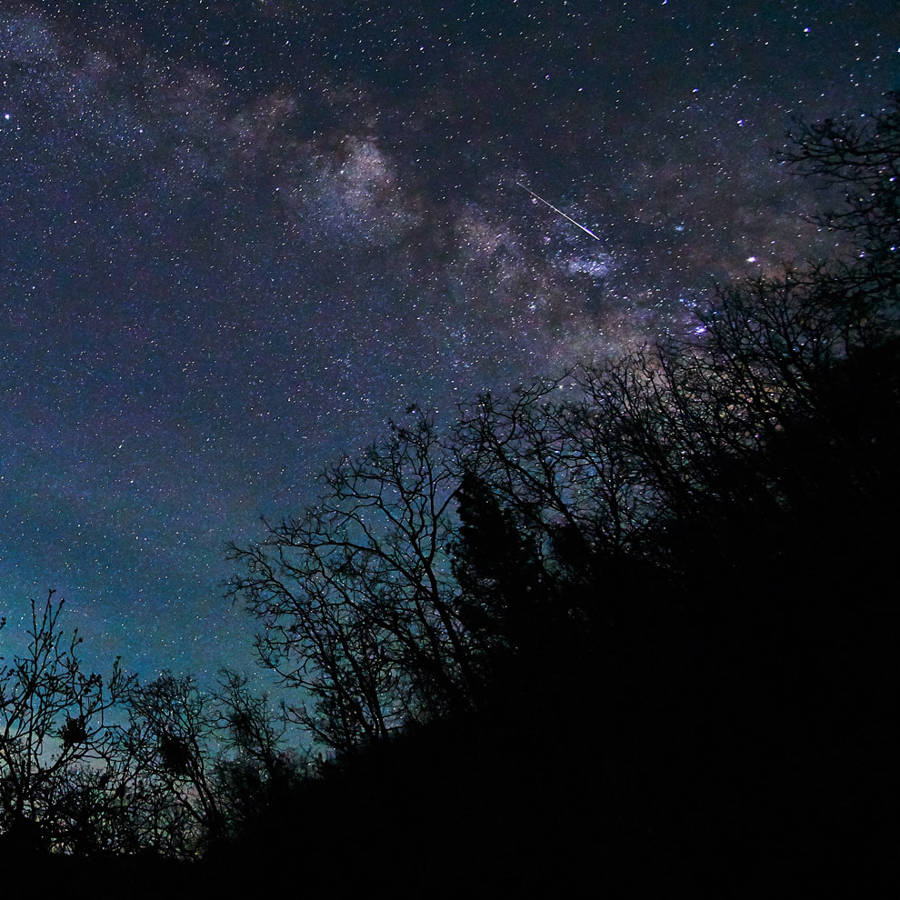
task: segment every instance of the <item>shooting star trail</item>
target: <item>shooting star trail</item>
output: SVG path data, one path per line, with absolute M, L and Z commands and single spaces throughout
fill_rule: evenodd
M 543 198 L 521 183 L 516 182 L 516 185 L 528 192 L 532 197 L 544 204 L 586 233 L 596 240 L 601 242 L 601 239 L 592 231 Z

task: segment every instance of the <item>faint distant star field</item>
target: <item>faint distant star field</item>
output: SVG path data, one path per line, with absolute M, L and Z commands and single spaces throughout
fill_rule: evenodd
M 67 623 L 84 633 L 86 657 L 103 669 L 115 654 L 143 676 L 170 668 L 208 677 L 224 664 L 251 669 L 253 622 L 222 599 L 226 542 L 260 536 L 259 515 L 278 519 L 313 499 L 316 475 L 328 462 L 375 439 L 413 401 L 447 422 L 459 403 L 486 389 L 501 391 L 581 357 L 611 355 L 688 326 L 687 307 L 716 279 L 772 271 L 782 260 L 830 249 L 802 217 L 819 199 L 776 161 L 794 121 L 875 108 L 897 83 L 898 21 L 884 0 L 801 2 L 564 2 L 365 3 L 222 0 L 183 2 L 3 2 L 0 7 L 0 610 L 10 621 L 0 640 L 10 640 L 29 604 L 53 586 L 68 602 Z

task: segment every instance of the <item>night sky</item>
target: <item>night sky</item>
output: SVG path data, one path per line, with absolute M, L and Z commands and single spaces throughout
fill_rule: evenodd
M 104 669 L 114 653 L 145 677 L 166 667 L 208 676 L 223 664 L 252 667 L 252 621 L 223 599 L 224 543 L 261 536 L 259 518 L 296 512 L 314 496 L 316 474 L 340 453 L 369 443 L 413 401 L 449 421 L 457 404 L 485 388 L 501 391 L 579 357 L 617 354 L 637 343 L 689 327 L 687 309 L 714 279 L 770 271 L 782 260 L 828 252 L 831 241 L 801 219 L 819 199 L 774 161 L 796 116 L 809 120 L 880 106 L 882 92 L 896 86 L 898 23 L 887 0 L 791 2 L 697 0 L 392 3 L 223 0 L 0 2 L 0 612 L 7 614 L 6 650 L 29 603 L 54 586 L 68 601 L 67 622 L 84 632 L 87 660 Z M 522 184 L 573 218 L 598 239 L 530 196 Z

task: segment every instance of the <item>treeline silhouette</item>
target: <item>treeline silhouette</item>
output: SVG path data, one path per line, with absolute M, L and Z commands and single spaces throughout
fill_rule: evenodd
M 175 883 L 195 893 L 284 889 L 428 896 L 536 891 L 552 896 L 679 886 L 722 897 L 783 888 L 856 890 L 877 878 L 889 852 L 895 627 L 900 387 L 898 319 L 898 104 L 894 95 L 876 115 L 800 127 L 789 163 L 830 189 L 837 205 L 818 220 L 841 239 L 836 258 L 721 287 L 698 309 L 692 335 L 534 383 L 505 398 L 483 395 L 445 432 L 415 407 L 364 455 L 343 459 L 323 476 L 319 500 L 295 518 L 266 524 L 262 540 L 228 550 L 236 571 L 228 591 L 257 620 L 259 658 L 298 698 L 275 710 L 236 673 L 222 672 L 218 691 L 201 692 L 192 678 L 167 674 L 145 685 L 116 668 L 108 679 L 81 673 L 76 643 L 63 640 L 55 601 L 32 606 L 30 649 L 0 671 L 0 852 L 15 868 L 26 856 L 52 859 L 59 873 L 141 870 L 148 890 Z M 290 747 L 298 728 L 311 737 L 313 750 Z

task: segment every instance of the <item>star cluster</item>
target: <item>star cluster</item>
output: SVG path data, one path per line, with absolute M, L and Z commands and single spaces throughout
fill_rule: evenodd
M 444 417 L 482 388 L 501 390 L 580 356 L 611 354 L 687 325 L 687 306 L 714 279 L 770 270 L 781 260 L 828 251 L 827 239 L 798 216 L 818 200 L 775 162 L 792 121 L 878 105 L 894 74 L 897 34 L 881 2 L 586 2 L 302 3 L 291 0 L 44 2 L 5 2 L 0 9 L 0 570 L 10 624 L 50 585 L 59 589 L 98 660 L 120 652 L 130 668 L 211 672 L 224 663 L 249 666 L 251 623 L 221 600 L 225 541 L 257 536 L 257 516 L 293 512 L 314 494 L 314 475 L 330 460 L 379 436 L 386 420 L 414 401 Z M 596 234 L 599 241 L 529 195 L 524 184 Z

